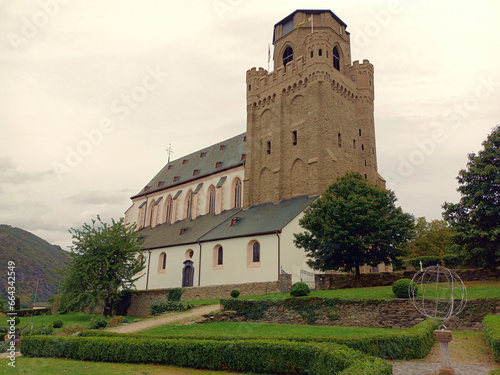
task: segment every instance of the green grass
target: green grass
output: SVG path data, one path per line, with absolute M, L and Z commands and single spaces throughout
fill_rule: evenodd
M 62 359 L 42 358 L 34 358 L 20 357 L 15 360 L 16 367 L 12 368 L 6 364 L 7 359 L 1 359 L 0 374 L 30 374 L 43 375 L 66 374 L 74 374 L 78 375 L 82 374 L 103 375 L 138 375 L 136 374 L 145 375 L 210 375 L 221 374 L 230 375 L 235 373 L 188 369 L 169 366 L 134 364 L 106 363 L 79 361 Z
M 307 296 L 311 297 L 332 298 L 355 299 L 394 299 L 396 298 L 392 291 L 392 286 L 383 286 L 381 287 L 351 288 L 349 289 L 325 290 L 313 291 Z M 497 282 L 484 283 L 486 282 L 467 282 L 467 287 L 468 299 L 500 297 L 500 284 Z M 262 295 L 241 296 L 237 299 L 282 299 L 291 297 L 289 293 L 273 293 Z M 188 302 L 195 305 L 206 304 L 218 304 L 221 299 L 205 299 L 203 300 L 194 300 Z M 432 298 L 432 292 L 427 295 Z
M 342 337 L 363 336 L 380 334 L 400 333 L 406 331 L 401 329 L 391 329 L 356 327 L 334 327 L 279 324 L 256 323 L 217 322 L 219 323 L 211 323 L 191 325 L 167 325 L 154 328 L 139 332 L 139 334 L 158 335 L 174 335 L 178 336 L 189 335 L 217 336 L 240 337 L 262 336 L 279 337 L 305 336 L 328 337 Z
M 45 315 L 29 317 L 21 317 L 18 327 L 22 328 L 23 327 L 30 322 L 33 323 L 34 328 L 40 328 L 42 325 L 47 326 L 56 320 L 62 320 L 64 323 L 63 328 L 68 327 L 75 324 L 82 324 L 86 328 L 88 328 L 91 319 L 96 316 L 92 314 L 76 313 L 67 313 L 69 314 L 49 315 Z M 0 321 L 0 327 L 7 327 L 7 318 L 2 318 Z M 127 316 L 126 319 L 132 321 L 138 317 Z

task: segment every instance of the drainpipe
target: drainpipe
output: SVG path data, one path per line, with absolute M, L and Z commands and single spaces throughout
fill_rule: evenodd
M 200 242 L 201 241 L 198 241 L 199 249 L 200 247 L 199 256 L 199 266 L 198 264 L 199 271 L 198 282 L 198 286 L 202 285 L 201 284 L 201 272 L 202 250 L 202 246 Z
M 148 260 L 147 273 L 146 286 L 146 290 L 148 290 L 148 286 L 149 276 L 150 264 L 151 252 L 152 251 L 148 250 Z
M 277 246 L 278 254 L 278 280 L 280 279 L 281 269 L 281 261 L 280 256 L 281 258 L 280 249 L 280 233 L 278 230 L 274 233 L 277 235 L 278 243 L 278 248 Z

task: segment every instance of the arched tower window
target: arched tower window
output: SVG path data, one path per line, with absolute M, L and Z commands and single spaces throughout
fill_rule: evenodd
M 165 203 L 165 222 L 168 224 L 170 224 L 172 220 L 172 213 L 173 205 L 173 201 L 171 196 L 168 196 L 168 197 Z
M 242 183 L 240 179 L 238 178 L 236 178 L 234 188 L 234 208 L 239 208 L 241 207 L 242 187 Z
M 339 52 L 337 47 L 334 47 L 333 52 L 333 65 L 335 69 L 340 71 L 340 57 Z
M 215 208 L 216 192 L 215 187 L 212 185 L 211 185 L 208 190 L 208 213 L 215 213 Z
M 192 214 L 193 196 L 193 192 L 190 190 L 187 197 L 186 202 L 186 218 L 190 219 L 192 218 Z
M 291 47 L 287 47 L 284 52 L 283 57 L 283 64 L 286 71 L 286 65 L 293 60 L 293 50 Z

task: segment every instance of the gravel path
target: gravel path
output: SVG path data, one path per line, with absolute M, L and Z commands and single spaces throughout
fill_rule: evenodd
M 117 327 L 106 329 L 106 331 L 125 333 L 132 333 L 152 328 L 166 324 L 181 323 L 196 320 L 209 313 L 221 309 L 219 304 L 203 306 L 182 313 L 169 313 L 150 319 L 134 323 L 123 325 Z
M 431 373 L 439 373 L 440 363 L 413 361 L 411 362 L 393 362 L 393 375 L 428 375 Z M 486 366 L 463 364 L 452 364 L 456 375 L 486 375 L 496 367 Z

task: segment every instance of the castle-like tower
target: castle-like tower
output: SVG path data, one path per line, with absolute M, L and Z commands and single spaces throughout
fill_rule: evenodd
M 283 199 L 305 194 L 311 195 L 320 194 L 338 177 L 349 171 L 358 171 L 371 183 L 385 187 L 385 182 L 379 175 L 377 169 L 374 121 L 374 66 L 366 60 L 351 63 L 350 36 L 343 21 L 329 10 L 297 10 L 274 26 L 274 72 L 269 72 L 262 68 L 248 70 L 246 76 L 247 108 L 246 157 L 244 187 L 244 208 L 269 201 L 277 202 Z

